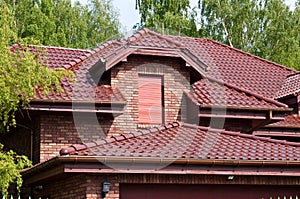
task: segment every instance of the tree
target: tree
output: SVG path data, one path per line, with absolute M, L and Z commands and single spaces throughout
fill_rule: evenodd
M 95 0 L 90 0 L 88 7 L 89 8 L 87 13 L 88 17 L 87 16 L 88 20 L 87 22 L 88 26 L 87 34 L 88 42 L 86 43 L 93 44 L 93 47 L 94 46 L 98 45 L 104 41 L 108 39 L 120 39 L 118 38 L 111 38 L 114 37 L 119 37 L 122 35 L 119 33 L 120 23 L 117 16 L 119 16 L 112 6 L 111 0 L 101 0 L 103 1 Z
M 10 151 L 6 152 L 2 150 L 4 146 L 0 144 L 0 186 L 2 195 L 8 195 L 7 190 L 9 186 L 14 182 L 17 186 L 18 191 L 22 184 L 22 180 L 21 176 L 20 171 L 25 167 L 31 166 L 31 163 L 26 156 L 21 156 L 10 150 Z
M 112 6 L 110 0 L 90 0 L 87 6 L 81 5 L 78 1 L 74 3 L 70 0 L 23 0 L 21 1 L 5 0 L 13 11 L 14 16 L 17 29 L 18 37 L 23 38 L 32 38 L 41 42 L 41 44 L 51 46 L 59 46 L 77 48 L 93 48 L 115 35 L 119 34 L 119 30 L 120 24 L 117 18 L 118 14 Z
M 199 6 L 201 10 L 201 29 L 199 30 L 200 36 L 210 37 L 221 42 L 273 61 L 281 64 L 300 69 L 298 64 L 300 60 L 299 53 L 299 19 L 298 8 L 293 13 L 282 0 L 204 0 L 199 0 Z
M 45 92 L 49 92 L 54 86 L 61 91 L 60 80 L 63 78 L 69 78 L 73 75 L 62 70 L 53 70 L 41 65 L 41 61 L 36 54 L 32 54 L 24 41 L 17 39 L 16 27 L 14 21 L 14 15 L 4 1 L 0 1 L 0 72 L 0 132 L 2 132 L 9 129 L 9 127 L 16 124 L 14 113 L 19 109 L 26 106 L 35 95 L 37 89 L 41 89 Z M 18 189 L 21 185 L 22 181 L 20 174 L 20 170 L 31 164 L 27 157 L 16 155 L 13 151 L 5 152 L 2 149 L 3 145 L 0 145 L 0 187 L 1 191 L 4 195 L 7 193 L 7 189 L 10 183 L 16 183 Z M 11 45 L 18 41 L 21 43 L 15 46 L 14 50 L 12 51 Z
M 162 32 L 168 34 L 183 34 L 189 36 L 197 36 L 196 17 L 196 11 L 190 8 L 190 0 L 176 0 L 178 1 L 170 0 L 136 0 L 136 9 L 138 9 L 140 14 L 141 14 L 140 27 L 146 27 L 154 29 Z

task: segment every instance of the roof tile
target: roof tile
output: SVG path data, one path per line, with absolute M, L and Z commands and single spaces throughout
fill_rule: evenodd
M 289 95 L 295 94 L 300 92 L 300 72 L 298 72 L 288 76 L 285 81 L 283 85 L 281 87 L 276 96 L 277 100 L 279 98 L 285 97 Z
M 288 107 L 284 104 L 282 104 L 272 99 L 267 98 L 253 93 L 244 89 L 240 89 L 236 87 L 229 84 L 220 82 L 205 78 L 193 84 L 194 92 L 194 96 L 197 103 L 201 105 L 217 106 L 238 107 L 271 108 Z
M 300 161 L 300 143 L 295 143 L 265 138 L 222 130 L 210 129 L 203 127 L 199 127 L 191 125 L 172 123 L 174 124 L 167 125 L 165 130 L 158 131 L 153 135 L 149 130 L 146 134 L 132 133 L 138 136 L 135 137 L 127 137 L 124 134 L 123 139 L 106 138 L 107 142 L 106 144 L 100 144 L 94 147 L 88 148 L 83 147 L 75 152 L 68 149 L 61 149 L 61 155 L 67 155 L 62 152 L 70 151 L 68 155 L 75 156 L 77 155 L 82 156 L 86 155 L 116 157 L 120 156 L 131 157 L 149 157 L 199 159 L 203 159 L 248 160 L 265 160 L 288 161 Z
M 264 96 L 271 98 L 275 97 L 277 92 L 284 81 L 286 76 L 295 72 L 295 70 L 286 67 L 239 50 L 209 39 L 194 38 L 178 36 L 163 35 L 147 29 L 142 29 L 126 41 L 130 45 L 134 45 L 151 47 L 170 48 L 186 48 L 194 55 L 209 67 L 207 75 L 215 78 L 224 80 L 224 82 L 228 83 L 247 89 Z
M 101 101 L 108 101 L 106 102 L 114 101 L 123 102 L 124 98 L 118 89 L 113 89 L 109 86 L 106 85 L 98 86 L 93 85 L 89 80 L 87 76 L 88 71 L 91 63 L 82 62 L 85 58 L 92 56 L 92 51 L 86 50 L 67 48 L 47 46 L 30 46 L 31 52 L 39 54 L 44 63 L 47 63 L 48 67 L 53 69 L 58 68 L 63 68 L 74 71 L 76 78 L 75 82 L 72 82 L 65 78 L 61 80 L 61 84 L 63 88 L 64 92 L 55 92 L 53 91 L 45 95 L 41 91 L 37 91 L 35 101 L 51 100 L 74 101 L 92 101 L 96 102 Z M 21 46 L 18 44 L 11 46 L 12 51 Z M 114 49 L 112 46 L 107 47 Z M 108 43 L 113 44 L 113 41 Z
M 77 87 L 71 91 L 72 87 L 70 82 L 66 81 L 64 85 L 64 89 L 67 94 L 58 93 L 58 94 L 51 93 L 43 97 L 39 92 L 37 95 L 38 100 L 50 99 L 53 100 L 86 100 L 93 99 L 101 101 L 110 101 L 114 100 L 119 101 L 123 99 L 119 92 L 106 87 L 100 87 L 101 95 L 95 92 L 94 88 L 88 84 L 86 74 L 88 69 L 100 60 L 108 61 L 130 46 L 154 47 L 172 49 L 186 49 L 209 67 L 205 75 L 222 80 L 226 83 L 245 89 L 266 97 L 271 98 L 275 97 L 280 87 L 284 82 L 286 76 L 295 73 L 296 71 L 242 51 L 217 42 L 210 39 L 205 39 L 165 35 L 159 34 L 147 29 L 142 29 L 126 40 L 114 41 L 109 41 L 101 45 L 92 51 L 88 50 L 71 49 L 55 47 L 33 47 L 43 49 L 44 54 L 40 52 L 41 57 L 48 57 L 49 68 L 55 68 L 62 67 L 74 71 L 76 75 L 76 80 Z M 234 99 L 235 89 L 229 89 L 228 92 L 229 103 L 233 102 L 242 106 L 262 106 L 267 107 L 273 105 L 263 100 L 256 99 L 252 96 L 245 96 L 241 91 L 237 96 L 238 99 Z M 208 99 L 209 92 L 200 92 L 199 95 L 203 102 L 208 104 L 215 100 L 219 103 L 218 99 Z M 249 101 L 243 101 L 246 97 Z M 290 86 L 288 88 L 292 90 Z

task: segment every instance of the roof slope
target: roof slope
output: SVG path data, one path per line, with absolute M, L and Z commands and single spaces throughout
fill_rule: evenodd
M 159 34 L 147 29 L 143 29 L 127 40 L 129 45 L 133 45 L 153 47 L 186 49 L 208 66 L 207 76 L 208 75 L 215 78 L 225 80 L 223 81 L 252 91 L 256 93 L 270 98 L 274 98 L 281 85 L 284 81 L 286 76 L 295 72 L 294 70 L 258 57 L 242 51 L 217 42 L 210 39 L 205 39 L 165 35 Z
M 78 49 L 58 47 L 48 46 L 30 46 L 30 51 L 39 55 L 45 65 L 52 69 L 63 68 L 74 72 L 76 76 L 74 82 L 69 81 L 66 77 L 61 80 L 61 84 L 64 92 L 55 92 L 53 91 L 47 94 L 43 94 L 41 91 L 37 91 L 35 99 L 31 100 L 34 102 L 39 101 L 58 101 L 62 102 L 83 101 L 90 101 L 94 102 L 103 101 L 109 102 L 114 101 L 123 102 L 124 99 L 120 92 L 116 89 L 113 90 L 109 85 L 98 86 L 94 83 L 90 81 L 93 81 L 86 75 L 88 74 L 89 64 L 85 64 L 84 61 L 94 53 L 94 51 Z M 11 46 L 12 51 L 18 48 L 22 47 L 18 44 Z
M 88 156 L 121 157 L 138 157 L 161 158 L 179 158 L 195 160 L 200 159 L 238 160 L 255 161 L 255 160 L 272 161 L 300 161 L 300 143 L 292 143 L 249 135 L 228 131 L 212 129 L 205 127 L 199 127 L 175 122 L 171 124 L 157 128 L 125 134 L 118 136 L 104 139 L 97 142 L 72 146 L 61 150 L 60 153 L 63 156 L 67 155 L 72 156 Z
M 40 57 L 44 63 L 45 64 L 47 63 L 48 67 L 53 69 L 58 68 L 62 68 L 69 69 L 79 63 L 85 59 L 91 54 L 91 50 L 76 49 L 72 48 L 68 48 L 49 46 L 36 46 L 32 45 L 30 46 L 29 47 L 31 52 L 34 53 L 39 54 Z M 16 44 L 10 47 L 11 51 L 13 51 L 17 49 L 21 49 L 23 47 L 19 44 Z
M 300 92 L 300 72 L 299 72 L 292 74 L 287 77 L 284 83 L 281 87 L 276 96 L 277 99 L 280 98 L 290 95 Z
M 50 58 L 48 62 L 50 68 L 62 67 L 68 69 L 77 70 L 77 74 L 83 72 L 74 68 L 81 66 L 83 62 L 86 62 L 85 69 L 89 69 L 93 66 L 101 59 L 109 63 L 107 65 L 112 66 L 125 58 L 120 55 L 122 54 L 126 57 L 137 50 L 129 47 L 139 47 L 163 49 L 167 52 L 171 50 L 175 52 L 179 53 L 191 62 L 201 65 L 199 70 L 206 70 L 205 75 L 213 78 L 222 80 L 225 82 L 269 98 L 274 98 L 285 80 L 285 76 L 295 73 L 296 71 L 283 66 L 258 57 L 242 51 L 217 42 L 210 39 L 205 39 L 177 36 L 163 35 L 147 29 L 142 29 L 129 38 L 118 41 L 108 41 L 92 51 L 86 50 L 72 49 L 52 47 L 37 47 L 39 48 L 46 49 L 47 53 L 43 53 L 42 56 Z M 83 85 L 83 79 L 78 86 L 82 87 L 84 92 L 95 92 L 89 89 L 85 90 L 86 85 Z M 54 98 L 45 96 L 44 99 L 54 99 L 59 98 L 64 101 L 64 97 L 55 96 Z M 67 86 L 69 87 L 69 82 L 64 82 Z
M 246 90 L 245 89 L 241 89 L 227 83 L 223 83 L 206 78 L 193 84 L 194 91 L 194 95 L 198 104 L 202 105 L 215 106 L 239 107 L 256 108 L 264 108 L 268 109 L 273 108 L 287 107 L 287 105 L 278 102 L 272 99 L 267 98 Z
M 210 39 L 192 38 L 188 37 L 164 35 L 152 31 L 148 29 L 142 29 L 126 40 L 126 39 L 119 41 L 111 41 L 104 44 L 95 49 L 94 53 L 98 53 L 98 57 L 103 59 L 109 62 L 109 57 L 118 56 L 116 52 L 121 52 L 130 54 L 129 49 L 130 46 L 134 46 L 159 49 L 158 48 L 169 50 L 179 50 L 181 52 L 188 52 L 192 55 L 191 59 L 197 59 L 207 66 L 206 76 L 212 77 L 234 85 L 251 91 L 269 98 L 274 98 L 276 94 L 285 80 L 285 77 L 296 72 L 295 70 L 283 66 L 242 51 L 217 42 Z

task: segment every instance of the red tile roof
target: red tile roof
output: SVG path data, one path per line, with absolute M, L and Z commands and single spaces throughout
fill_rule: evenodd
M 287 107 L 287 105 L 278 102 L 272 99 L 267 98 L 246 90 L 245 89 L 241 89 L 230 84 L 212 80 L 212 79 L 205 78 L 193 84 L 194 92 L 194 96 L 198 104 L 206 106 L 206 105 L 213 106 L 241 107 L 256 108 L 272 108 Z
M 242 51 L 217 42 L 210 39 L 204 39 L 184 37 L 174 36 L 169 36 L 187 47 L 192 53 L 196 55 L 209 67 L 208 70 L 207 75 L 211 76 L 217 79 L 222 79 L 223 81 L 245 89 L 250 90 L 256 93 L 270 98 L 274 98 L 277 92 L 284 81 L 286 76 L 295 72 L 294 70 L 258 57 Z
M 280 128 L 278 127 L 287 128 L 300 128 L 300 116 L 296 114 L 289 114 L 291 115 L 287 115 L 283 121 L 281 121 L 271 124 L 270 124 L 265 127 L 269 127 L 276 128 L 274 127 Z
M 132 157 L 168 158 L 201 159 L 239 160 L 292 161 L 300 161 L 300 144 L 249 135 L 240 133 L 194 126 L 195 125 L 182 124 L 175 122 L 175 123 L 164 126 L 122 135 L 101 140 L 96 142 L 72 146 L 61 150 L 59 154 L 64 155 L 77 156 Z
M 73 102 L 82 101 L 89 102 L 87 101 L 94 102 L 124 102 L 125 104 L 125 100 L 122 95 L 118 89 L 113 90 L 111 86 L 103 85 L 94 87 L 90 85 L 87 85 L 90 83 L 76 82 L 77 85 L 80 85 L 75 89 L 74 90 L 72 85 L 67 79 L 63 79 L 62 83 L 64 92 L 56 92 L 52 91 L 52 92 L 45 95 L 43 95 L 41 91 L 37 91 L 36 97 L 33 101 L 34 101 L 50 100 L 54 102 L 65 101 Z
M 284 81 L 286 76 L 295 72 L 294 70 L 258 57 L 242 51 L 217 42 L 210 39 L 205 39 L 165 35 L 159 34 L 147 29 L 142 29 L 127 40 L 128 45 L 152 47 L 174 49 L 174 48 L 187 50 L 208 66 L 206 75 L 217 79 L 221 79 L 228 83 L 250 90 L 256 93 L 270 98 L 274 98 L 277 92 Z
M 276 96 L 277 99 L 280 98 L 300 92 L 300 72 L 297 72 L 297 73 L 290 75 L 286 78 L 285 82 L 281 87 Z
M 266 60 L 220 43 L 214 41 L 210 39 L 205 39 L 165 35 L 159 34 L 147 29 L 142 29 L 129 38 L 118 41 L 110 41 L 103 44 L 91 51 L 87 50 L 71 49 L 52 47 L 40 47 L 46 50 L 49 57 L 49 67 L 54 68 L 61 67 L 73 70 L 84 62 L 86 63 L 84 67 L 88 69 L 95 65 L 99 60 L 107 61 L 107 65 L 111 66 L 123 60 L 122 54 L 126 57 L 135 51 L 136 47 L 155 48 L 160 48 L 167 52 L 173 49 L 177 50 L 173 52 L 189 52 L 186 58 L 192 61 L 199 60 L 194 63 L 203 64 L 205 65 L 204 69 L 202 65 L 198 71 L 206 70 L 205 76 L 209 76 L 214 78 L 223 80 L 225 82 L 269 98 L 275 97 L 286 76 L 295 72 L 295 70 L 287 68 L 283 66 Z M 80 85 L 85 81 L 82 75 L 79 86 L 85 92 L 94 92 L 89 89 L 85 90 L 86 85 Z M 64 81 L 67 86 L 66 90 L 70 90 L 69 82 Z M 67 93 L 66 96 L 59 98 L 62 100 L 69 97 Z M 85 94 L 80 94 L 79 100 L 83 98 Z M 55 99 L 60 97 L 54 97 L 49 96 L 49 99 Z M 77 75 L 82 72 L 77 69 Z
M 69 69 L 81 62 L 85 59 L 91 54 L 91 50 L 87 50 L 68 48 L 59 47 L 47 46 L 31 46 L 29 47 L 32 53 L 38 53 L 41 58 L 44 62 L 48 64 L 48 67 L 53 68 L 62 68 Z M 11 46 L 11 50 L 13 51 L 17 48 L 22 48 L 20 44 L 14 44 L 16 45 Z
M 143 46 L 151 47 L 166 48 L 183 48 L 187 47 L 183 44 L 175 40 L 169 36 L 160 34 L 157 33 L 145 28 L 146 29 L 142 29 L 127 39 L 128 44 L 132 45 Z
M 104 101 L 109 102 L 114 101 L 123 102 L 125 101 L 122 95 L 118 89 L 113 89 L 107 85 L 98 86 L 94 83 L 89 82 L 87 75 L 89 67 L 89 65 L 84 63 L 84 60 L 92 55 L 94 51 L 77 49 L 57 47 L 47 46 L 30 46 L 31 53 L 38 53 L 42 60 L 48 67 L 53 69 L 58 68 L 64 68 L 73 71 L 76 75 L 75 82 L 71 82 L 66 78 L 62 79 L 61 84 L 63 88 L 64 92 L 52 92 L 45 95 L 41 91 L 37 91 L 36 98 L 31 101 L 45 101 L 49 100 L 54 101 L 89 101 L 93 102 Z M 18 44 L 11 46 L 11 50 L 15 50 L 17 48 L 22 46 Z

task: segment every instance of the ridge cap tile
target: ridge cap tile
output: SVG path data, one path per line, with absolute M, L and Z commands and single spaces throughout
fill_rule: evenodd
M 72 147 L 77 151 L 83 150 L 87 149 L 87 146 L 84 144 L 77 144 L 70 146 Z
M 129 139 L 134 137 L 135 136 L 131 133 L 127 133 L 125 134 L 125 133 L 121 135 L 126 139 Z
M 111 137 L 103 139 L 106 141 L 106 145 L 107 144 L 117 141 L 114 136 Z
M 87 149 L 90 148 L 97 146 L 97 145 L 93 140 L 92 142 L 84 143 L 84 145 L 85 145 Z
M 123 135 L 125 134 L 122 134 L 118 136 L 113 136 L 117 142 L 118 141 L 124 140 L 127 138 Z

